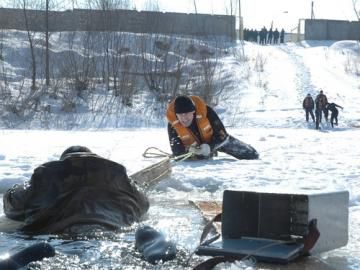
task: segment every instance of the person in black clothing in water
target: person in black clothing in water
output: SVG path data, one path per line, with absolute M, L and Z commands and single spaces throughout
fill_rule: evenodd
M 338 123 L 338 116 L 339 112 L 337 108 L 339 108 L 343 109 L 343 107 L 334 103 L 329 103 L 327 104 L 327 108 L 330 112 L 331 110 L 331 116 L 330 118 L 331 126 L 334 127 L 334 121 L 335 119 L 335 124 L 337 127 Z
M 238 159 L 257 159 L 259 156 L 258 152 L 251 146 L 233 137 L 226 132 L 223 124 L 214 110 L 209 106 L 198 96 L 179 96 L 169 104 L 167 110 L 168 132 L 171 149 L 174 156 L 179 156 L 186 153 L 192 153 L 194 157 L 202 159 L 211 157 L 214 152 L 218 151 L 223 152 Z
M 99 227 L 110 230 L 116 230 L 142 220 L 149 208 L 149 202 L 147 196 L 127 176 L 126 168 L 120 164 L 101 157 L 90 151 L 86 146 L 71 146 L 64 151 L 59 160 L 47 162 L 37 167 L 29 180 L 8 190 L 3 197 L 4 214 L 9 218 L 23 223 L 20 231 L 26 234 L 40 234 L 73 233 L 82 232 L 89 227 Z

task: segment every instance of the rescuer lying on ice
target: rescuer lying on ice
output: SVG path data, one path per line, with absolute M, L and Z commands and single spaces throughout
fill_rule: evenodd
M 198 96 L 177 96 L 168 106 L 167 112 L 168 128 L 168 132 L 171 149 L 174 156 L 179 156 L 188 152 L 193 153 L 196 158 L 207 158 L 213 155 L 214 151 L 220 151 L 239 159 L 257 159 L 259 156 L 258 152 L 251 146 L 233 137 L 227 133 L 223 124 L 214 110 L 209 106 Z

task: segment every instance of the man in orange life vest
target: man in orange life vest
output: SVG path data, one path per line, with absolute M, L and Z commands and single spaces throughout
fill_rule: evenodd
M 238 159 L 257 159 L 259 156 L 258 152 L 251 146 L 233 137 L 226 132 L 223 124 L 214 110 L 209 106 L 198 96 L 179 96 L 169 104 L 167 109 L 168 131 L 170 145 L 174 156 L 178 156 L 190 152 L 196 158 L 202 159 L 211 157 L 215 151 L 223 152 L 232 156 Z

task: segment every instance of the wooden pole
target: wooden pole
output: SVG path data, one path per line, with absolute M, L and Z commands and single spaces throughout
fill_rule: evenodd
M 243 40 L 243 25 L 242 21 L 241 8 L 241 0 L 239 0 L 239 40 Z

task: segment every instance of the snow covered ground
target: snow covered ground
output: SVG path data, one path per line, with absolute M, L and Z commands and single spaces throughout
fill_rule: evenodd
M 262 46 L 246 43 L 243 48 L 250 61 L 240 64 L 234 56 L 222 57 L 223 73 L 232 77 L 232 91 L 224 93 L 215 109 L 223 120 L 230 134 L 255 147 L 260 154 L 260 160 L 242 161 L 220 153 L 218 157 L 208 161 L 174 163 L 172 174 L 149 192 L 151 206 L 147 223 L 166 233 L 187 254 L 195 249 L 204 223 L 199 213 L 189 205 L 188 200 L 220 200 L 225 189 L 285 192 L 332 191 L 346 190 L 350 192 L 349 215 L 349 241 L 347 246 L 333 251 L 317 255 L 286 266 L 256 264 L 249 269 L 360 269 L 360 149 L 357 144 L 360 139 L 360 77 L 356 74 L 356 66 L 348 58 L 360 60 L 360 44 L 352 41 L 332 42 L 303 42 L 298 44 L 290 43 L 279 46 Z M 0 193 L 4 192 L 10 185 L 28 180 L 34 168 L 44 162 L 57 159 L 66 147 L 77 144 L 85 145 L 98 154 L 125 165 L 130 174 L 156 161 L 141 156 L 147 147 L 153 146 L 169 152 L 166 129 L 164 125 L 159 128 L 138 128 L 133 127 L 86 130 L 87 126 L 81 126 L 81 131 L 30 130 L 0 130 Z M 109 239 L 103 239 L 69 244 L 65 241 L 49 236 L 27 240 L 16 234 L 0 233 L 0 255 L 18 246 L 27 246 L 31 240 L 48 239 L 59 252 L 59 256 L 37 265 L 35 269 L 52 269 L 51 264 L 57 269 L 99 269 L 117 267 L 124 269 L 160 269 L 142 262 L 134 254 L 132 243 L 133 235 L 129 233 Z M 333 129 L 328 123 L 322 123 L 320 131 L 315 130 L 313 123 L 306 123 L 301 101 L 308 92 L 315 96 L 322 89 L 330 101 L 345 107 L 339 114 L 339 125 Z M 186 269 L 179 261 L 165 263 L 161 269 Z M 239 265 L 222 265 L 220 269 L 246 269 Z M 129 251 L 124 256 L 123 249 Z

